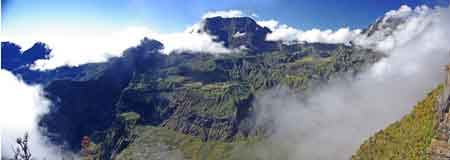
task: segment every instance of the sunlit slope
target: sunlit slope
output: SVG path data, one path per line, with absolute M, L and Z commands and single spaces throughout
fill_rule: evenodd
M 415 106 L 412 112 L 405 116 L 400 120 L 390 125 L 386 128 L 378 132 L 363 143 L 352 159 L 355 160 L 419 160 L 428 159 L 427 153 L 427 149 L 435 135 L 436 137 L 438 122 L 436 108 L 438 98 L 444 87 L 440 86 L 431 92 L 420 102 Z

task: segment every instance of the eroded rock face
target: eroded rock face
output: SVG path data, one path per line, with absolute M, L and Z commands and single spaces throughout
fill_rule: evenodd
M 265 41 L 267 34 L 271 33 L 271 30 L 269 28 L 260 26 L 252 19 L 248 17 L 222 18 L 223 17 L 212 17 L 204 20 L 202 28 L 200 32 L 205 32 L 211 35 L 216 37 L 214 41 L 222 42 L 226 48 L 238 48 L 240 49 L 245 48 L 253 52 L 259 52 L 269 50 L 276 48 L 277 44 L 278 43 Z
M 439 121 L 437 135 L 432 141 L 428 149 L 429 154 L 431 160 L 446 160 L 450 159 L 450 138 L 449 140 L 450 134 L 450 115 L 449 111 L 450 103 L 450 94 L 449 96 L 450 90 L 450 65 L 448 66 L 447 67 L 447 78 L 444 85 L 444 89 L 442 93 L 438 103 L 436 106 L 438 113 L 438 119 Z

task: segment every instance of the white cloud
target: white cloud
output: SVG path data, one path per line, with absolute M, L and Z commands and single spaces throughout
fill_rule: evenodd
M 0 97 L 2 97 L 1 105 L 1 112 L 0 121 L 2 128 L 18 129 L 16 127 L 27 129 L 32 129 L 34 126 L 33 122 L 34 122 L 38 115 L 46 112 L 49 101 L 42 97 L 42 92 L 39 86 L 29 86 L 27 85 L 8 71 L 2 69 L 0 72 L 1 84 L 2 92 L 0 93 Z
M 308 30 L 301 30 L 284 24 L 280 24 L 277 20 L 258 21 L 259 25 L 267 27 L 272 30 L 272 33 L 267 36 L 267 40 L 278 41 L 282 41 L 286 43 L 297 42 L 310 42 L 333 43 L 347 43 L 354 40 L 358 44 L 366 47 L 373 48 L 383 51 L 386 51 L 390 49 L 395 45 L 404 43 L 408 41 L 407 37 L 414 37 L 407 34 L 419 34 L 411 29 L 420 30 L 428 25 L 433 20 L 429 18 L 431 16 L 430 8 L 426 6 L 419 6 L 413 9 L 408 6 L 404 5 L 397 10 L 392 10 L 386 13 L 382 19 L 380 27 L 386 27 L 384 28 L 379 28 L 377 32 L 369 37 L 362 35 L 362 29 L 357 29 L 341 28 L 335 31 L 327 29 L 327 30 L 314 29 Z M 390 26 L 391 21 L 401 21 L 408 18 L 407 24 L 402 24 L 397 27 L 401 28 L 394 31 L 399 33 L 392 34 L 395 28 L 391 28 L 397 25 Z
M 398 46 L 404 45 L 410 41 L 423 34 L 422 32 L 432 25 L 436 25 L 436 21 L 440 21 L 438 14 L 443 14 L 443 10 L 438 8 L 433 10 L 426 6 L 419 6 L 413 9 L 407 6 L 401 6 L 400 9 L 387 12 L 381 20 L 379 25 L 375 27 L 376 32 L 368 38 L 365 34 L 360 36 L 355 39 L 355 43 L 369 48 L 373 48 L 381 51 L 388 52 Z M 403 22 L 395 28 L 390 24 L 394 21 Z
M 1 150 L 2 156 L 12 156 L 12 146 L 15 146 L 15 140 L 28 132 L 30 137 L 30 149 L 34 158 L 45 159 L 43 158 L 52 159 L 60 159 L 61 153 L 54 147 L 46 143 L 46 138 L 42 136 L 37 125 L 39 116 L 47 112 L 50 101 L 43 96 L 44 94 L 40 86 L 30 86 L 26 84 L 21 80 L 17 78 L 11 73 L 2 69 L 0 72 L 0 86 L 2 89 L 0 93 L 1 100 L 0 103 L 0 120 Z
M 412 12 L 412 10 L 409 6 L 405 5 L 403 5 L 397 10 L 392 10 L 384 14 L 388 17 L 404 17 L 408 15 Z
M 86 63 L 103 62 L 107 60 L 111 57 L 117 57 L 122 55 L 124 50 L 132 46 L 136 46 L 144 37 L 155 39 L 163 43 L 165 48 L 163 52 L 167 54 L 174 52 L 184 51 L 205 52 L 217 54 L 234 52 L 229 50 L 220 43 L 213 41 L 213 37 L 205 33 L 198 33 L 185 31 L 183 32 L 164 34 L 155 32 L 147 27 L 129 27 L 122 30 L 107 30 L 107 31 L 87 29 L 77 30 L 79 29 L 56 29 L 34 32 L 31 34 L 24 33 L 18 34 L 5 34 L 1 36 L 6 40 L 22 45 L 22 49 L 27 49 L 32 46 L 35 42 L 40 41 L 46 43 L 52 50 L 50 60 L 39 60 L 35 62 L 34 69 L 44 70 L 66 65 L 71 66 L 78 66 Z M 189 28 L 199 27 L 199 23 Z
M 110 30 L 106 31 L 99 29 L 75 29 L 65 28 L 41 30 L 32 33 L 6 34 L 4 39 L 22 45 L 22 49 L 27 49 L 36 42 L 39 41 L 46 43 L 52 50 L 50 60 L 41 60 L 36 62 L 36 68 L 41 69 L 52 69 L 63 65 L 76 66 L 86 63 L 93 62 L 104 62 L 110 57 L 122 55 L 122 51 L 131 46 L 137 45 L 138 43 L 147 33 L 151 33 L 149 29 L 141 27 L 132 27 L 122 30 L 116 30 L 114 31 Z
M 257 21 L 257 24 L 263 27 L 266 27 L 273 31 L 276 30 L 277 26 L 278 28 L 279 22 L 275 20 L 263 20 L 261 21 Z
M 234 52 L 233 51 L 224 47 L 222 43 L 214 42 L 213 37 L 205 33 L 190 33 L 184 32 L 182 33 L 177 33 L 157 35 L 154 38 L 162 42 L 165 46 L 163 52 L 168 54 L 174 52 L 188 51 L 197 52 L 204 52 L 217 54 Z
M 246 15 L 242 11 L 238 10 L 228 10 L 224 11 L 210 11 L 203 15 L 202 18 L 203 19 L 214 17 L 230 18 L 235 17 L 242 17 Z
M 300 30 L 290 26 L 284 24 L 280 24 L 277 20 L 269 20 L 267 21 L 258 21 L 259 25 L 267 27 L 273 31 L 269 34 L 266 39 L 272 41 L 282 41 L 286 43 L 297 42 L 306 42 L 337 43 L 347 43 L 354 39 L 360 35 L 361 31 L 360 29 L 351 30 L 348 28 L 341 28 L 335 31 L 331 30 L 322 30 L 318 29 L 304 30 Z

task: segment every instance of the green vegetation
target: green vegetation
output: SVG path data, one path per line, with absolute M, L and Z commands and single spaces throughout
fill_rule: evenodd
M 234 116 L 238 107 L 238 103 L 245 100 L 249 98 L 250 94 L 249 90 L 246 86 L 242 86 L 238 83 L 229 82 L 219 83 L 208 84 L 189 90 L 190 95 L 196 95 L 191 97 L 194 99 L 198 99 L 199 96 L 203 99 L 197 101 L 193 101 L 192 110 L 200 115 L 205 116 L 211 116 L 219 118 L 225 118 L 229 117 Z
M 288 145 L 280 143 L 275 141 L 265 140 L 261 137 L 255 137 L 237 138 L 236 140 L 229 142 L 215 140 L 203 141 L 198 137 L 183 134 L 165 128 L 150 126 L 137 126 L 133 132 L 136 133 L 136 139 L 115 158 L 118 160 L 130 160 L 142 157 L 149 159 L 169 159 L 204 160 L 250 160 L 273 159 L 289 159 L 289 152 L 292 148 Z
M 157 159 L 163 157 L 162 159 L 181 159 L 204 160 L 217 160 L 232 159 L 234 154 L 238 151 L 236 147 L 249 148 L 244 146 L 255 144 L 258 140 L 255 138 L 247 138 L 244 140 L 239 140 L 232 142 L 215 141 L 213 140 L 205 142 L 199 138 L 183 134 L 164 128 L 149 126 L 137 126 L 133 132 L 137 134 L 137 138 L 115 158 L 119 160 L 126 160 L 137 159 L 140 157 L 145 157 L 148 159 Z
M 135 123 L 140 119 L 140 115 L 134 112 L 124 112 L 126 113 L 121 113 L 119 117 L 120 119 L 121 120 L 125 122 L 129 122 L 134 124 Z
M 436 134 L 437 122 L 435 107 L 437 102 L 437 98 L 443 89 L 442 85 L 430 93 L 428 95 L 424 100 L 420 102 L 414 107 L 413 111 L 398 121 L 390 125 L 385 129 L 380 131 L 363 143 L 360 147 L 356 154 L 351 158 L 354 160 L 423 160 L 427 159 L 426 150 L 432 139 Z

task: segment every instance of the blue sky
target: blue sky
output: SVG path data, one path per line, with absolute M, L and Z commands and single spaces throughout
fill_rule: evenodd
M 208 11 L 233 9 L 243 11 L 246 13 L 254 13 L 258 15 L 258 19 L 263 20 L 274 19 L 282 23 L 287 24 L 302 29 L 309 29 L 313 28 L 326 29 L 336 29 L 342 27 L 359 28 L 363 28 L 373 22 L 377 17 L 381 16 L 387 11 L 399 8 L 400 5 L 406 4 L 412 7 L 422 4 L 433 6 L 437 5 L 448 6 L 450 0 L 335 0 L 217 0 L 213 1 L 197 0 L 162 0 L 158 1 L 148 0 L 76 0 L 72 1 L 50 0 L 2 0 L 2 25 L 3 31 L 28 29 L 36 27 L 65 27 L 67 26 L 85 28 L 83 27 L 117 28 L 129 26 L 147 26 L 159 32 L 173 32 L 180 31 L 198 21 L 202 15 Z

